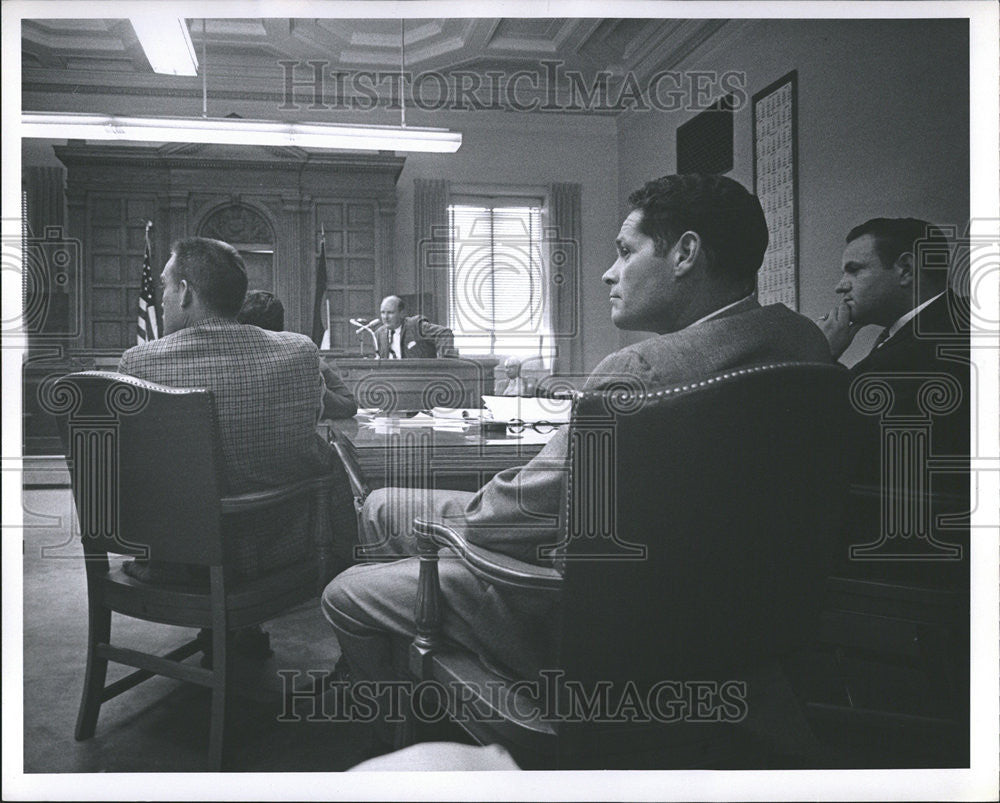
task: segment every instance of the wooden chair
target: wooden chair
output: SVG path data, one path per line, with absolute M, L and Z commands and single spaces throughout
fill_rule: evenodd
M 359 514 L 367 497 L 371 492 L 371 487 L 360 464 L 360 459 L 355 445 L 346 434 L 339 434 L 331 426 L 328 430 L 328 441 L 337 453 L 345 469 L 351 489 L 355 510 Z
M 212 689 L 209 753 L 211 768 L 222 769 L 224 727 L 232 666 L 231 637 L 233 630 L 267 621 L 316 594 L 318 561 L 308 558 L 258 578 L 236 581 L 227 562 L 226 517 L 260 513 L 297 499 L 310 510 L 310 532 L 317 539 L 318 512 L 330 487 L 329 477 L 320 476 L 262 492 L 223 497 L 220 492 L 221 457 L 212 394 L 207 390 L 169 388 L 111 372 L 80 372 L 63 377 L 53 386 L 48 403 L 57 417 L 71 475 L 86 565 L 89 618 L 88 650 L 83 694 L 75 731 L 77 741 L 94 735 L 101 705 L 152 676 L 163 675 Z M 181 662 L 201 649 L 196 638 L 159 657 L 111 643 L 111 612 L 162 624 L 211 629 L 211 670 Z M 135 556 L 202 567 L 208 576 L 208 586 L 146 583 L 134 579 L 109 560 L 109 554 Z M 134 666 L 138 670 L 109 685 L 105 683 L 108 661 Z
M 421 564 L 416 636 L 410 650 L 410 669 L 418 678 L 462 685 L 477 716 L 464 716 L 459 724 L 479 743 L 500 742 L 527 768 L 642 768 L 758 766 L 812 738 L 790 690 L 773 681 L 776 659 L 816 635 L 823 588 L 840 523 L 847 478 L 839 436 L 847 411 L 847 371 L 831 365 L 780 364 L 736 370 L 704 381 L 648 393 L 588 392 L 576 396 L 571 426 L 567 537 L 552 553 L 556 568 L 529 565 L 466 543 L 458 533 L 438 523 L 417 520 Z M 547 716 L 553 701 L 532 697 L 530 687 L 490 670 L 474 654 L 441 640 L 437 550 L 449 546 L 473 573 L 502 589 L 529 589 L 561 595 L 556 668 L 564 681 L 556 693 L 564 706 L 571 680 L 587 691 L 609 683 L 612 701 L 633 687 L 645 695 L 661 681 L 750 681 L 751 703 L 744 722 L 702 722 L 682 712 L 672 722 L 599 723 L 594 716 Z M 499 686 L 505 693 L 479 693 Z

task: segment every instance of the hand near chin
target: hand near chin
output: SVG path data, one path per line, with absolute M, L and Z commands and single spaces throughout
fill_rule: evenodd
M 851 318 L 850 309 L 844 301 L 840 301 L 830 312 L 820 317 L 816 322 L 828 341 L 832 355 L 835 359 L 840 357 L 853 340 L 860 327 L 855 326 Z

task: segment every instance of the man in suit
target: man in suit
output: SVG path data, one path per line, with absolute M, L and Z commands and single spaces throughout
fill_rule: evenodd
M 238 251 L 222 241 L 191 237 L 176 243 L 161 276 L 164 337 L 128 349 L 121 358 L 118 371 L 167 386 L 208 388 L 213 393 L 221 443 L 224 491 L 235 494 L 270 488 L 321 473 L 334 472 L 338 480 L 331 508 L 331 526 L 353 536 L 353 512 L 348 482 L 338 458 L 316 431 L 323 388 L 318 350 L 306 335 L 268 331 L 236 321 L 247 287 L 246 270 Z M 232 540 L 234 568 L 237 576 L 251 577 L 314 554 L 306 524 L 307 514 L 297 503 L 262 520 L 257 514 L 245 521 L 226 521 L 235 536 Z M 144 564 L 125 564 L 132 575 L 155 581 L 197 581 L 196 576 L 185 576 L 185 567 L 154 561 Z
M 357 402 L 337 370 L 326 360 L 320 357 L 320 368 L 324 383 L 322 410 L 322 419 L 337 419 L 353 417 L 357 412 Z M 282 302 L 271 293 L 264 291 L 252 291 L 246 294 L 246 298 L 237 316 L 239 323 L 254 325 L 269 331 L 284 332 L 284 310 Z
M 448 328 L 431 322 L 419 315 L 405 316 L 405 303 L 399 296 L 391 295 L 383 299 L 380 308 L 381 325 L 375 332 L 378 348 L 378 356 L 383 359 L 451 357 L 456 356 L 453 332 Z
M 848 234 L 842 260 L 843 274 L 835 289 L 840 301 L 817 322 L 828 339 L 833 356 L 839 359 L 864 325 L 875 325 L 883 328 L 871 351 L 850 369 L 855 376 L 878 370 L 925 370 L 938 359 L 937 348 L 943 336 L 956 334 L 960 326 L 968 326 L 967 300 L 947 290 L 948 242 L 940 229 L 925 221 L 909 218 L 902 219 L 874 218 L 854 227 Z
M 699 380 L 727 370 L 774 361 L 831 362 L 829 347 L 816 325 L 780 304 L 762 308 L 754 298 L 756 277 L 769 237 L 759 200 L 726 176 L 695 175 L 663 177 L 630 195 L 631 210 L 617 238 L 618 258 L 602 278 L 608 284 L 612 320 L 618 328 L 656 333 L 654 337 L 611 354 L 601 362 L 585 383 L 592 390 L 626 382 L 638 388 L 656 388 Z M 544 563 L 540 549 L 558 543 L 564 528 L 569 433 L 561 428 L 526 467 L 501 472 L 475 494 L 443 491 L 408 494 L 397 489 L 380 489 L 367 498 L 358 534 L 372 557 L 396 561 L 355 566 L 335 579 L 324 592 L 323 611 L 335 629 L 353 675 L 378 680 L 394 678 L 392 635 L 412 637 L 418 566 L 410 527 L 414 514 L 447 522 L 474 544 L 532 563 Z M 443 628 L 446 637 L 527 678 L 551 663 L 559 601 L 550 594 L 511 593 L 478 579 L 455 560 L 441 560 L 439 574 L 444 597 Z
M 885 425 L 905 419 L 931 422 L 927 456 L 968 459 L 970 446 L 969 300 L 948 288 L 949 243 L 939 228 L 923 220 L 875 218 L 850 229 L 842 259 L 843 274 L 834 291 L 841 296 L 836 306 L 817 322 L 828 339 L 834 359 L 841 356 L 864 325 L 884 327 L 869 353 L 850 368 L 854 381 L 876 380 L 889 394 L 889 407 L 882 416 L 858 415 L 853 439 L 857 446 L 854 474 L 858 484 L 879 489 L 879 493 L 856 499 L 849 546 L 874 543 L 882 531 L 880 498 L 891 490 L 882 486 L 883 449 L 893 447 Z M 961 559 L 925 559 L 928 554 L 945 552 L 928 544 L 927 532 L 892 538 L 885 551 L 910 551 L 914 559 L 865 561 L 860 554 L 842 566 L 842 571 L 880 579 L 935 586 L 967 585 L 967 545 Z M 932 490 L 932 521 L 941 513 L 968 510 L 968 472 L 953 470 L 938 474 L 920 488 Z M 933 539 L 967 544 L 968 531 L 931 531 Z M 912 467 L 919 473 L 927 469 L 922 465 Z

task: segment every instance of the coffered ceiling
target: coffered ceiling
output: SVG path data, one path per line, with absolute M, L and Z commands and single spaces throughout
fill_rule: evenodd
M 613 88 L 630 73 L 641 82 L 659 70 L 672 68 L 726 24 L 726 20 L 656 19 L 450 19 L 405 19 L 405 66 L 410 75 L 437 72 L 454 85 L 462 80 L 461 74 L 496 75 L 501 85 L 521 71 L 549 75 L 549 90 L 565 93 L 571 72 L 589 88 L 603 72 Z M 307 84 L 313 72 L 308 62 L 319 62 L 326 75 L 399 71 L 401 52 L 401 22 L 397 19 L 188 19 L 188 24 L 202 71 L 207 67 L 208 91 L 213 96 L 272 101 L 280 100 L 286 87 L 287 69 L 280 62 L 295 62 L 295 82 Z M 202 79 L 154 75 L 127 19 L 30 19 L 22 22 L 23 105 L 27 109 L 63 108 L 59 96 L 109 94 L 124 100 L 129 96 L 201 97 Z M 534 87 L 530 78 L 522 78 L 518 89 L 529 91 Z M 379 92 L 379 103 L 389 103 Z

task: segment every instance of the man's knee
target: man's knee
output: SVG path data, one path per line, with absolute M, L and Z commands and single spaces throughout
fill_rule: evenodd
M 358 605 L 357 585 L 364 582 L 363 578 L 358 578 L 352 568 L 341 573 L 329 583 L 323 591 L 321 603 L 322 609 L 328 621 L 335 626 L 349 628 L 360 623 L 363 618 L 363 611 Z
M 369 533 L 373 534 L 380 529 L 388 496 L 388 489 L 382 488 L 372 491 L 366 498 L 361 511 L 361 520 L 362 532 L 358 534 L 363 538 Z

